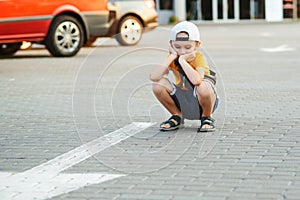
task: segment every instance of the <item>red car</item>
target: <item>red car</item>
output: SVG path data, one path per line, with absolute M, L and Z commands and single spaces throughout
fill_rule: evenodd
M 140 38 L 136 38 L 137 32 L 141 34 L 142 30 L 149 30 L 157 26 L 157 13 L 155 10 L 155 5 L 153 0 L 140 0 L 145 6 L 152 11 L 147 10 L 148 16 L 140 16 L 133 12 L 123 13 L 124 17 L 118 14 L 118 9 L 114 9 L 118 1 L 113 1 L 113 4 L 107 0 L 40 0 L 36 1 L 28 0 L 0 0 L 0 57 L 12 56 L 20 47 L 23 41 L 45 44 L 46 47 L 53 56 L 72 56 L 76 55 L 82 46 L 98 37 L 107 36 L 112 36 L 119 33 L 116 38 L 121 45 L 133 45 L 137 43 Z M 135 35 L 134 40 L 128 38 L 129 32 Z

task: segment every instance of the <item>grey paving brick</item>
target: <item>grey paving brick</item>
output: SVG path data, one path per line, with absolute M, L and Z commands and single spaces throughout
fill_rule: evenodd
M 220 74 L 217 87 L 221 97 L 220 107 L 214 116 L 217 120 L 217 132 L 205 134 L 195 133 L 200 121 L 186 121 L 186 127 L 181 131 L 174 133 L 162 133 L 157 131 L 158 124 L 67 169 L 61 173 L 123 173 L 124 177 L 101 183 L 87 186 L 71 192 L 54 197 L 51 199 L 108 199 L 182 199 L 186 200 L 201 199 L 299 199 L 299 174 L 300 137 L 299 72 L 299 22 L 289 23 L 222 24 L 204 24 L 198 25 L 205 40 L 205 49 L 209 52 Z M 130 101 L 125 98 L 130 92 L 130 87 L 135 88 L 134 79 L 144 78 L 148 80 L 148 67 L 142 68 L 136 77 L 129 80 L 122 79 L 131 73 L 135 63 L 144 63 L 149 60 L 156 62 L 165 55 L 147 54 L 144 47 L 155 46 L 162 48 L 167 46 L 161 38 L 152 39 L 159 29 L 146 34 L 138 47 L 98 46 L 91 49 L 83 49 L 77 57 L 61 59 L 40 56 L 45 50 L 20 51 L 15 58 L 0 60 L 0 171 L 21 172 L 41 164 L 73 149 L 89 141 L 111 132 L 133 121 L 150 121 L 149 113 L 145 111 L 155 103 L 150 87 L 143 90 L 135 100 L 140 103 L 134 109 L 137 113 L 129 117 L 127 106 L 131 106 Z M 139 56 L 129 55 L 130 59 L 108 69 L 106 74 L 102 74 L 104 79 L 94 90 L 98 79 L 108 63 L 125 51 L 135 50 L 137 47 L 144 50 Z M 278 46 L 284 43 L 296 51 L 274 53 L 260 52 L 260 48 Z M 118 102 L 114 102 L 114 117 L 111 108 L 112 103 L 111 92 L 115 89 Z M 95 111 L 89 96 L 95 92 Z M 270 37 L 266 38 L 259 35 L 266 32 L 270 33 Z M 116 88 L 116 81 L 121 81 L 122 86 Z M 77 99 L 73 99 L 75 91 Z M 78 88 L 72 88 L 77 83 Z

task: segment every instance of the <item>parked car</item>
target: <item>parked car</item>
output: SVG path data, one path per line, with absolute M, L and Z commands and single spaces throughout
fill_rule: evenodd
M 154 0 L 110 0 L 108 5 L 110 11 L 114 11 L 116 15 L 115 20 L 111 27 L 109 32 L 108 32 L 107 36 L 115 36 L 117 41 L 122 45 L 134 45 L 138 43 L 142 37 L 142 33 L 150 30 L 158 26 L 158 15 L 155 9 L 155 4 Z
M 20 47 L 24 41 L 34 43 L 39 43 L 44 44 L 48 50 L 53 56 L 64 57 L 75 56 L 83 45 L 91 42 L 99 37 L 108 37 L 115 36 L 118 42 L 122 45 L 136 45 L 140 40 L 143 32 L 150 30 L 158 26 L 157 11 L 156 13 L 154 0 L 129 0 L 125 1 L 111 0 L 42 0 L 38 1 L 24 0 L 2 0 L 0 3 L 0 57 L 4 57 L 11 56 L 20 49 Z

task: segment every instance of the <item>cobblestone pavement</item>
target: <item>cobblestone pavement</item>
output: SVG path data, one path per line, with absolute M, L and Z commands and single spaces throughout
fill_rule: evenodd
M 195 133 L 199 122 L 186 120 L 184 127 L 175 132 L 159 132 L 156 124 L 85 159 L 64 169 L 60 174 L 118 174 L 122 176 L 103 182 L 86 184 L 74 190 L 52 197 L 52 199 L 212 199 L 299 199 L 300 177 L 300 106 L 299 102 L 300 88 L 299 76 L 300 72 L 300 23 L 295 22 L 275 23 L 259 23 L 219 24 L 199 24 L 204 49 L 209 56 L 209 61 L 218 72 L 218 88 L 221 98 L 220 107 L 214 116 L 217 120 L 217 132 L 205 134 Z M 98 40 L 93 48 L 85 48 L 74 58 L 51 58 L 47 51 L 39 48 L 20 52 L 13 58 L 0 60 L 0 128 L 0 175 L 7 173 L 1 181 L 9 180 L 10 173 L 16 174 L 29 170 L 90 141 L 117 130 L 132 122 L 159 122 L 169 116 L 157 103 L 151 92 L 151 87 L 148 77 L 149 70 L 165 56 L 167 45 L 169 26 L 164 26 L 145 34 L 139 45 L 134 47 L 119 47 L 114 40 Z M 0 197 L 10 189 L 3 182 L 0 188 Z M 61 178 L 61 183 L 66 186 L 74 180 Z M 9 193 L 12 200 L 18 195 L 18 189 Z M 43 179 L 46 185 L 54 180 L 55 176 Z M 37 188 L 41 182 L 28 181 Z M 30 180 L 35 174 L 28 175 L 26 179 Z M 57 188 L 49 188 L 46 193 Z

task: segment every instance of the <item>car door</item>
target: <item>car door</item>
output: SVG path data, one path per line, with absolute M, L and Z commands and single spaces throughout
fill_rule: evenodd
M 43 40 L 46 34 L 51 21 L 52 16 L 44 10 L 43 3 L 44 5 L 45 0 L 31 1 L 33 0 L 0 0 L 0 10 L 1 8 L 0 17 L 0 42 L 3 43 L 16 42 L 20 37 L 29 41 L 34 38 L 34 41 Z

